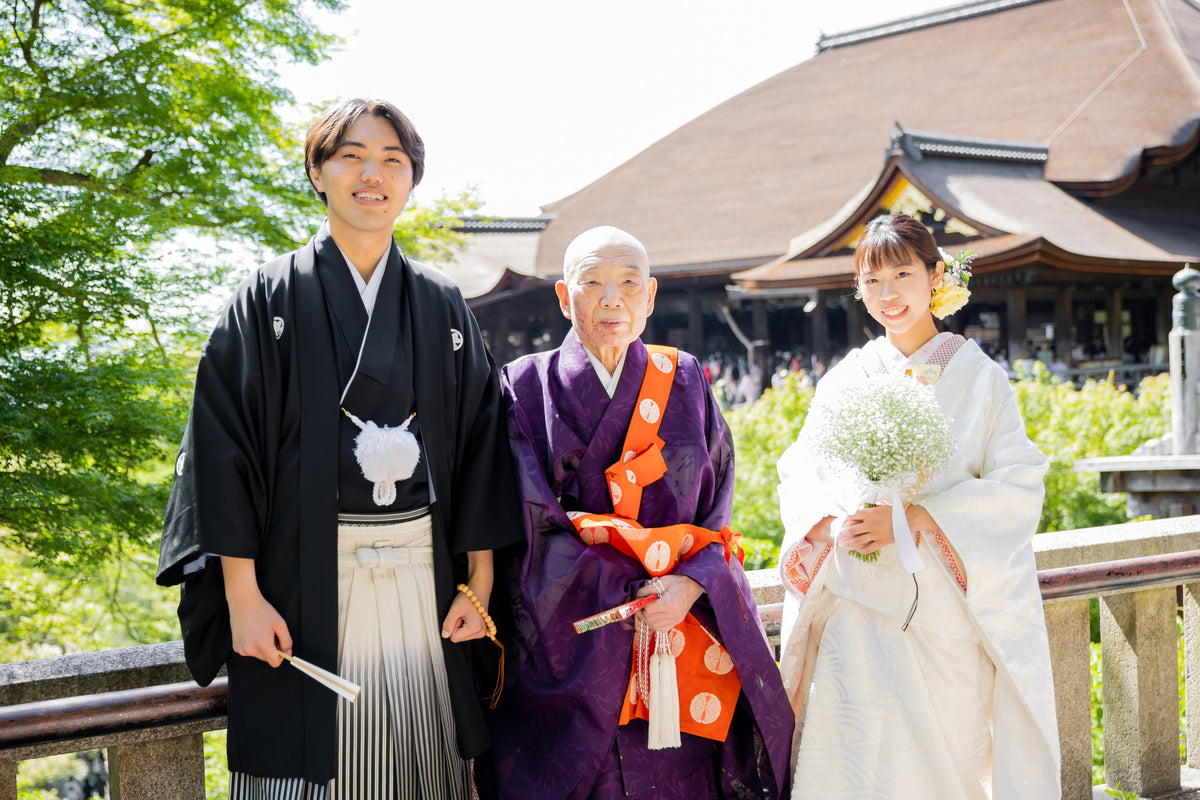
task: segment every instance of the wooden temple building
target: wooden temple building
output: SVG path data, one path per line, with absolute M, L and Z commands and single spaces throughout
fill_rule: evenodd
M 762 361 L 784 352 L 826 361 L 876 334 L 852 293 L 852 249 L 868 219 L 895 210 L 921 217 L 947 252 L 975 252 L 972 302 L 947 324 L 1009 360 L 1039 356 L 1077 374 L 1135 361 L 1150 370 L 1165 363 L 1172 276 L 1187 262 L 1200 262 L 1200 4 L 1195 0 L 984 0 L 819 39 L 816 55 L 711 109 L 580 191 L 545 207 L 541 218 L 480 224 L 467 295 L 500 360 L 557 345 L 566 329 L 552 292 L 565 247 L 576 234 L 599 223 L 623 227 L 646 244 L 660 293 L 645 339 L 681 346 L 698 355 L 739 350 L 750 339 Z M 500 237 L 523 236 L 523 255 L 506 255 Z

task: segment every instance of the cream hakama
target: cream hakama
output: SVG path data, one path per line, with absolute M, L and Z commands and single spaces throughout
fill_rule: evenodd
M 883 548 L 876 562 L 862 562 L 843 548 L 811 545 L 804 537 L 821 518 L 842 516 L 861 507 L 864 487 L 832 474 L 798 441 L 779 460 L 781 513 L 786 531 L 780 562 L 787 591 L 781 672 L 797 718 L 793 797 L 806 800 L 910 797 L 1040 799 L 1060 797 L 1059 749 L 1048 645 L 1031 541 L 1039 522 L 1047 460 L 1028 439 L 1007 376 L 974 343 L 941 333 L 908 359 L 882 338 L 852 352 L 819 382 L 818 398 L 866 375 L 902 373 L 915 364 L 937 363 L 942 372 L 933 389 L 954 433 L 956 450 L 947 466 L 910 501 L 925 506 L 946 537 L 922 534 L 919 549 L 927 567 L 915 574 L 920 596 L 909 628 L 901 630 L 917 590 L 892 545 Z M 961 556 L 962 574 L 954 567 L 947 543 Z

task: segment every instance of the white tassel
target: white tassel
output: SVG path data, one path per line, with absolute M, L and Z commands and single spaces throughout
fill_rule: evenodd
M 655 750 L 681 747 L 679 716 L 679 700 L 675 659 L 670 642 L 670 633 L 656 633 L 656 646 L 654 655 L 650 659 L 649 719 L 648 749 Z
M 379 506 L 386 506 L 394 503 L 397 495 L 396 482 L 412 477 L 420 458 L 420 449 L 414 435 L 407 430 L 414 416 L 410 416 L 403 424 L 397 427 L 380 426 L 369 420 L 364 422 L 347 411 L 347 415 L 361 430 L 356 438 L 354 454 L 365 478 L 373 483 L 373 500 Z
M 650 657 L 649 674 L 649 690 L 646 702 L 649 709 L 648 730 L 648 749 L 661 749 L 662 736 L 660 719 L 654 711 L 658 708 L 660 693 L 659 658 L 657 654 Z

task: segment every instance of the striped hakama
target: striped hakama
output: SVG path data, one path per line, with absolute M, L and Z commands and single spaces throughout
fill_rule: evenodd
M 356 703 L 338 700 L 337 777 L 326 786 L 309 783 L 300 778 L 264 778 L 231 772 L 229 800 L 463 800 L 469 796 L 469 767 L 458 753 L 441 642 L 441 625 L 435 602 L 431 519 L 427 513 L 416 520 L 406 513 L 381 515 L 339 515 L 338 536 L 339 675 L 363 687 Z

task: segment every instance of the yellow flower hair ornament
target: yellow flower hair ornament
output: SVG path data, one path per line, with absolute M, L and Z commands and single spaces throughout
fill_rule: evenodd
M 970 265 L 975 256 L 973 251 L 960 251 L 954 258 L 939 248 L 945 267 L 941 284 L 932 293 L 930 308 L 932 314 L 940 320 L 955 313 L 965 306 L 971 294 L 967 287 L 971 276 Z

